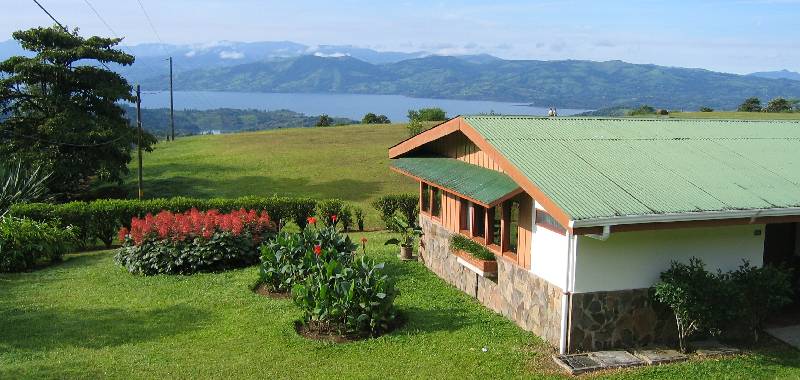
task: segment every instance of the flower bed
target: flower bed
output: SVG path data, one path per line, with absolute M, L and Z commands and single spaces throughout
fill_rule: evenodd
M 276 227 L 266 212 L 247 211 L 243 209 L 226 214 L 222 214 L 214 210 L 203 212 L 193 209 L 184 213 L 161 212 L 156 215 L 148 214 L 143 218 L 132 218 L 131 229 L 123 228 L 119 230 L 119 239 L 124 243 L 115 256 L 115 261 L 132 273 L 148 275 L 161 274 L 190 274 L 201 271 L 217 271 L 252 265 L 258 262 L 258 246 L 265 240 L 274 235 Z

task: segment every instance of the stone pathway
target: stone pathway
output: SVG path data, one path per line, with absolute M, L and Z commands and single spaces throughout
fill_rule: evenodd
M 772 328 L 764 330 L 769 334 L 777 339 L 782 341 L 796 348 L 800 349 L 800 325 L 791 326 Z

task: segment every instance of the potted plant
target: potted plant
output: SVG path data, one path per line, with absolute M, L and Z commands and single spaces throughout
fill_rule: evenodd
M 497 263 L 495 256 L 490 250 L 474 241 L 464 236 L 456 234 L 450 239 L 450 247 L 452 252 L 461 259 L 468 263 L 484 274 L 489 275 L 496 274 L 498 270 Z
M 390 239 L 385 242 L 385 245 L 398 245 L 400 248 L 400 258 L 403 260 L 413 260 L 413 249 L 415 238 L 421 237 L 423 234 L 420 228 L 411 225 L 401 217 L 395 216 L 391 221 L 390 228 L 391 230 L 401 234 L 401 239 L 394 238 Z

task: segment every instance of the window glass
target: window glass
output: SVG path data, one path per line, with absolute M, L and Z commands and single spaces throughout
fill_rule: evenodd
M 434 186 L 432 193 L 433 200 L 432 198 L 431 214 L 438 217 L 441 216 L 442 191 L 440 188 L 435 188 Z
M 472 220 L 469 210 L 470 210 L 470 202 L 464 199 L 460 199 L 459 204 L 460 204 L 459 213 L 459 229 L 463 231 L 469 231 Z
M 485 223 L 486 209 L 480 205 L 474 204 L 473 205 L 474 223 L 473 228 L 473 236 L 478 237 L 484 237 L 485 233 Z
M 422 183 L 421 198 L 421 210 L 424 212 L 428 212 L 430 208 L 430 188 L 428 184 Z
M 501 246 L 501 233 L 502 211 L 502 207 L 494 207 L 490 209 L 491 227 L 491 235 L 489 240 L 489 244 Z
M 520 205 L 518 201 L 510 201 L 508 208 L 509 215 L 508 236 L 509 241 L 507 246 L 509 251 L 516 253 L 517 251 L 518 241 L 519 213 Z

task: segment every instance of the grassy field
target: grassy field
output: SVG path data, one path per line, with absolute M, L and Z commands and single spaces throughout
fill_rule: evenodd
M 443 282 L 418 262 L 401 262 L 394 257 L 394 250 L 381 244 L 391 235 L 377 232 L 364 234 L 369 240 L 368 253 L 387 262 L 387 269 L 397 280 L 401 293 L 396 304 L 408 318 L 405 326 L 383 337 L 353 343 L 333 344 L 307 340 L 294 333 L 292 322 L 301 315 L 290 301 L 265 298 L 249 291 L 257 276 L 256 267 L 215 274 L 143 277 L 131 275 L 115 265 L 109 251 L 68 256 L 63 264 L 24 274 L 0 274 L 0 378 L 126 378 L 435 378 L 446 379 L 485 378 L 568 378 L 556 369 L 549 358 L 553 351 L 538 338 Z M 722 359 L 692 360 L 685 363 L 602 373 L 589 377 L 632 379 L 697 379 L 714 378 L 745 379 L 800 378 L 800 353 L 772 342 L 764 346 L 740 356 Z
M 317 198 L 340 198 L 357 204 L 367 210 L 367 225 L 378 226 L 378 216 L 368 203 L 383 194 L 417 191 L 415 182 L 389 170 L 388 148 L 407 137 L 407 132 L 403 125 L 390 125 L 361 125 L 310 129 L 298 128 L 260 132 L 179 138 L 174 142 L 162 142 L 157 145 L 155 151 L 144 155 L 144 191 L 147 198 L 176 196 L 213 197 L 232 197 L 248 195 L 268 195 L 305 196 Z M 132 162 L 128 186 L 135 189 L 136 168 Z
M 749 120 L 800 120 L 800 112 L 786 113 L 745 112 L 674 112 L 669 115 L 670 118 L 685 118 L 708 119 L 726 119 Z

